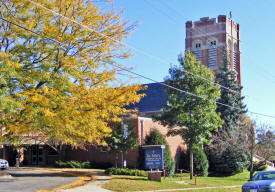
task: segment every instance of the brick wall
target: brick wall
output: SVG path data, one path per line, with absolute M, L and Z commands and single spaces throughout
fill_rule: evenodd
M 219 19 L 206 17 L 202 18 L 198 21 L 193 22 L 191 21 L 186 22 L 186 39 L 185 44 L 186 50 L 190 50 L 194 53 L 200 51 L 201 51 L 201 63 L 206 66 L 211 67 L 208 62 L 209 52 L 209 42 L 215 40 L 217 41 L 216 50 L 217 57 L 216 58 L 216 68 L 210 67 L 215 72 L 217 72 L 219 68 L 221 68 L 223 64 L 223 51 L 226 46 L 228 53 L 229 59 L 232 65 L 230 69 L 234 69 L 237 73 L 237 79 L 241 85 L 241 63 L 240 40 L 240 25 L 235 23 L 232 18 L 229 18 L 225 15 L 219 15 L 218 18 Z M 194 46 L 197 42 L 201 44 L 201 50 L 195 48 Z
M 97 162 L 111 162 L 114 166 L 117 159 L 118 166 L 121 166 L 121 153 L 117 157 L 110 152 L 105 152 L 101 150 L 95 146 L 88 146 L 87 150 L 67 148 L 66 153 L 65 160 L 72 160 L 85 161 L 87 160 Z M 155 122 L 150 118 L 138 117 L 139 118 L 134 118 L 127 120 L 136 126 L 136 130 L 138 135 L 138 139 L 139 145 L 142 145 L 145 138 L 150 132 L 152 129 L 156 129 L 160 131 L 164 136 L 167 134 L 168 128 L 163 126 L 159 123 Z M 175 137 L 166 137 L 167 143 L 169 144 L 172 156 L 178 161 L 180 151 L 187 149 L 181 137 L 177 136 Z M 124 158 L 127 162 L 127 167 L 131 167 L 134 168 L 138 167 L 139 148 L 131 150 L 126 154 L 125 153 Z M 143 134 L 142 131 L 142 121 L 143 123 Z

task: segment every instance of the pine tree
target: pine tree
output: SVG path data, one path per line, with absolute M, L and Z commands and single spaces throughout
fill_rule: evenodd
M 218 102 L 221 103 L 231 106 L 232 106 L 232 108 L 227 106 L 222 105 L 218 105 L 217 109 L 216 111 L 221 114 L 220 116 L 223 121 L 224 119 L 224 122 L 222 126 L 222 130 L 229 131 L 227 132 L 234 131 L 234 129 L 240 122 L 241 115 L 245 113 L 245 109 L 246 107 L 243 103 L 244 98 L 241 94 L 242 87 L 239 83 L 236 77 L 236 72 L 230 69 L 231 64 L 230 63 L 228 59 L 228 56 L 226 48 L 224 51 L 223 62 L 223 67 L 216 76 L 216 82 L 223 86 L 229 88 L 227 89 L 223 88 L 221 91 L 221 96 Z
M 175 171 L 175 162 L 171 154 L 170 148 L 166 141 L 164 137 L 158 130 L 154 129 L 149 133 L 151 134 L 147 136 L 145 140 L 145 144 L 148 145 L 165 145 L 164 154 L 164 168 L 169 170 L 166 172 L 166 176 L 168 176 L 168 177 L 173 175 Z
M 236 173 L 241 172 L 246 169 L 249 164 L 249 158 L 248 149 L 245 144 L 247 141 L 247 127 L 244 120 L 244 115 L 246 111 L 246 107 L 243 103 L 244 97 L 241 96 L 241 92 L 242 88 L 239 83 L 236 77 L 236 72 L 229 68 L 231 65 L 228 59 L 228 54 L 225 48 L 223 60 L 223 66 L 219 72 L 216 76 L 217 83 L 218 83 L 228 88 L 223 88 L 221 92 L 221 97 L 218 102 L 222 103 L 228 106 L 218 105 L 217 112 L 220 113 L 220 116 L 224 123 L 220 128 L 218 133 L 212 138 L 212 143 L 209 147 L 209 152 L 210 170 L 214 171 L 221 174 L 232 174 Z

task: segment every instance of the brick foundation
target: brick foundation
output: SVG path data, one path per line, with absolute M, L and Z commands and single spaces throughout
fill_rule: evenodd
M 148 172 L 148 180 L 161 182 L 161 173 L 163 172 L 159 171 L 153 171 L 151 172 L 152 171 Z

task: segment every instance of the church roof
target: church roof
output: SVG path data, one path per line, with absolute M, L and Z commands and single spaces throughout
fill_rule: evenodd
M 128 109 L 137 109 L 139 113 L 153 112 L 157 112 L 161 110 L 163 108 L 167 101 L 167 96 L 164 91 L 166 87 L 163 85 L 159 83 L 153 83 L 149 84 L 142 84 L 147 86 L 149 87 L 145 90 L 142 90 L 137 93 L 141 94 L 139 93 L 145 93 L 146 95 L 139 101 L 141 102 L 125 107 Z

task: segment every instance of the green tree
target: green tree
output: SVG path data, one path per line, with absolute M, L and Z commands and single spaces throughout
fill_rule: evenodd
M 245 124 L 247 128 L 247 138 L 248 136 L 247 143 L 247 147 L 249 151 L 249 158 L 250 166 L 249 164 L 250 179 L 252 179 L 254 172 L 259 168 L 255 167 L 254 168 L 253 158 L 255 154 L 256 138 L 256 129 L 255 131 L 256 126 L 256 122 L 249 119 L 247 115 L 245 119 Z M 262 167 L 258 165 L 259 164 L 256 164 L 260 167 Z
M 166 172 L 166 176 L 168 176 L 168 177 L 173 175 L 175 171 L 175 162 L 172 157 L 171 154 L 170 148 L 166 141 L 164 137 L 157 129 L 153 129 L 150 133 L 145 139 L 145 144 L 148 145 L 165 145 L 164 154 L 164 168 L 169 170 Z
M 201 147 L 197 147 L 193 149 L 194 157 L 194 173 L 198 175 L 207 176 L 208 176 L 208 172 L 209 164 L 207 157 L 203 150 L 202 151 Z M 187 169 L 187 170 L 189 169 L 190 171 L 190 166 L 188 162 L 190 161 L 189 159 L 190 155 L 188 149 L 187 152 L 182 152 L 180 158 L 180 168 Z
M 117 166 L 117 159 L 119 152 L 121 155 L 121 167 L 123 167 L 123 154 L 127 153 L 128 151 L 137 147 L 138 146 L 137 135 L 135 128 L 135 126 L 128 124 L 123 123 L 119 125 L 118 125 L 113 128 L 111 136 L 107 137 L 104 138 L 105 142 L 106 142 L 107 146 L 106 146 L 108 150 L 116 155 L 116 168 Z
M 242 87 L 239 83 L 237 79 L 236 72 L 233 70 L 228 58 L 228 54 L 226 49 L 224 50 L 223 61 L 223 66 L 220 70 L 216 75 L 216 82 L 222 85 L 227 88 L 221 89 L 221 96 L 218 102 L 228 105 L 228 106 L 222 105 L 218 105 L 218 106 L 216 111 L 220 113 L 220 117 L 224 122 L 221 128 L 221 129 L 227 131 L 230 135 L 230 131 L 234 131 L 237 126 L 242 126 L 242 122 L 243 123 L 241 120 L 243 114 L 246 113 L 246 107 L 243 103 L 244 98 L 241 94 Z M 231 107 L 227 107 L 229 106 L 233 106 Z
M 249 133 L 250 126 L 246 125 L 246 116 L 245 118 L 246 107 L 243 103 L 244 96 L 242 98 L 241 92 L 242 88 L 239 83 L 236 77 L 236 72 L 232 70 L 232 66 L 229 61 L 228 56 L 227 50 L 225 48 L 223 58 L 223 66 L 217 74 L 216 77 L 216 82 L 226 87 L 221 90 L 221 98 L 217 101 L 227 105 L 218 105 L 217 109 L 216 111 L 221 114 L 220 117 L 224 121 L 223 125 L 219 128 L 219 132 L 212 138 L 212 143 L 209 148 L 209 152 L 210 170 L 214 171 L 221 174 L 232 174 L 236 173 L 241 172 L 246 169 L 249 163 L 249 151 L 248 140 L 247 136 Z
M 214 73 L 206 67 L 197 62 L 195 58 L 191 52 L 186 52 L 185 57 L 179 56 L 180 67 L 172 67 L 169 71 L 170 75 L 165 82 L 166 84 L 188 92 L 184 93 L 170 88 L 165 89 L 168 96 L 168 101 L 161 113 L 155 118 L 164 125 L 170 128 L 168 135 L 180 135 L 188 146 L 190 153 L 190 179 L 193 179 L 193 147 L 201 145 L 204 142 L 208 142 L 208 139 L 213 131 L 217 130 L 217 128 L 221 126 L 222 122 L 216 110 L 217 106 L 215 102 L 220 96 L 220 88 L 212 83 L 214 80 Z M 185 70 L 195 74 L 195 75 L 185 72 Z

